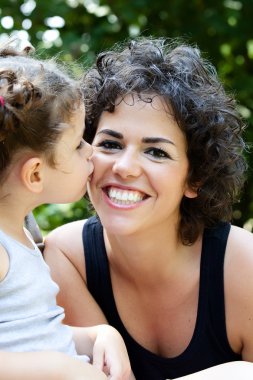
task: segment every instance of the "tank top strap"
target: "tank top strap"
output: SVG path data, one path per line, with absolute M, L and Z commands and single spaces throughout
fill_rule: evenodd
M 226 329 L 225 308 L 224 285 L 224 263 L 227 241 L 231 226 L 229 223 L 220 223 L 217 227 L 210 229 L 206 229 L 204 233 L 202 251 L 202 263 L 201 268 L 200 297 L 203 299 L 198 301 L 203 304 L 205 304 L 206 310 L 205 315 L 207 319 L 206 323 L 208 324 L 209 330 L 217 339 L 226 351 L 231 349 L 227 337 Z
M 85 257 L 86 269 L 87 286 L 89 290 L 98 304 L 103 310 L 107 318 L 111 317 L 108 313 L 115 316 L 115 310 L 116 308 L 114 300 L 110 276 L 109 265 L 104 242 L 103 228 L 98 217 L 94 216 L 89 218 L 84 225 L 83 232 L 83 241 Z

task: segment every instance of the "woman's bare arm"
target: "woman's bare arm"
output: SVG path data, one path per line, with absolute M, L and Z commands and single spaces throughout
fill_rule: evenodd
M 225 296 L 226 324 L 228 339 L 232 349 L 236 352 L 241 354 L 243 359 L 248 362 L 253 362 L 253 280 L 253 254 L 253 234 L 241 228 L 232 225 L 227 245 L 224 268 Z
M 90 326 L 107 323 L 105 316 L 87 289 L 86 284 L 86 280 L 85 263 L 82 238 L 82 232 L 84 221 L 77 221 L 60 227 L 50 233 L 46 238 L 45 245 L 44 257 L 51 269 L 51 273 L 54 280 L 60 286 L 60 291 L 57 300 L 60 305 L 64 307 L 66 316 L 64 322 L 72 326 Z
M 58 303 L 65 308 L 66 317 L 64 322 L 71 326 L 75 326 L 79 327 L 100 325 L 108 323 L 102 311 L 87 289 L 86 284 L 85 262 L 82 238 L 82 233 L 84 221 L 79 221 L 70 223 L 58 228 L 49 234 L 46 240 L 44 255 L 46 261 L 50 267 L 53 279 L 58 283 L 60 290 L 58 297 Z M 80 344 L 80 339 L 74 336 L 78 351 L 86 351 Z M 130 380 L 136 380 L 132 373 L 126 377 Z

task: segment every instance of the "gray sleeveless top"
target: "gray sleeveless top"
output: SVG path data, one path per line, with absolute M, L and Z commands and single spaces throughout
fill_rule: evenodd
M 44 261 L 40 251 L 34 243 L 34 249 L 30 249 L 12 238 L 0 230 L 0 243 L 5 249 L 9 256 L 9 270 L 5 277 L 0 283 L 0 350 L 20 352 L 53 350 L 63 352 L 70 355 L 75 356 L 76 352 L 70 327 L 61 323 L 64 317 L 64 310 L 56 304 L 56 296 L 59 289 L 57 285 L 51 278 L 49 268 Z

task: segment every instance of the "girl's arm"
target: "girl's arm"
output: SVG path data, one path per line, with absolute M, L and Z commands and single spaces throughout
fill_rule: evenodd
M 110 375 L 110 380 L 128 380 L 131 372 L 130 364 L 126 348 L 122 338 L 116 329 L 108 325 L 100 325 L 98 326 L 83 328 L 85 327 L 72 327 L 73 331 L 73 336 L 78 354 L 87 354 L 92 357 L 93 365 L 99 369 L 104 371 Z
M 105 374 L 94 366 L 88 363 L 83 362 L 79 359 L 75 359 L 62 353 L 56 352 L 29 352 L 24 353 L 0 352 L 0 378 L 6 380 L 75 380 L 106 380 L 107 378 Z

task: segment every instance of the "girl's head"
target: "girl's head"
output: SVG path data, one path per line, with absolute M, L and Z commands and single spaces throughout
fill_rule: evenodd
M 84 79 L 84 87 L 86 111 L 86 135 L 89 142 L 93 141 L 103 111 L 114 112 L 118 104 L 130 94 L 134 95 L 133 100 L 139 98 L 145 102 L 152 102 L 154 95 L 158 95 L 164 100 L 178 125 L 186 137 L 189 168 L 187 181 L 189 186 L 199 194 L 196 198 L 183 197 L 180 207 L 181 211 L 180 236 L 185 245 L 193 243 L 205 226 L 211 226 L 220 221 L 230 221 L 232 214 L 232 206 L 238 195 L 243 184 L 246 165 L 242 155 L 244 144 L 241 135 L 244 126 L 238 114 L 234 99 L 226 93 L 217 77 L 214 67 L 208 62 L 202 58 L 197 48 L 175 42 L 168 43 L 161 39 L 148 39 L 142 38 L 125 46 L 117 46 L 115 50 L 102 53 L 98 56 L 96 65 L 87 73 Z
M 61 167 L 60 157 L 66 157 L 67 149 L 65 139 L 68 133 L 68 143 L 73 145 L 73 155 L 76 149 L 80 151 L 80 141 L 83 145 L 82 134 L 84 130 L 84 115 L 83 96 L 79 83 L 64 72 L 63 68 L 51 60 L 41 60 L 27 56 L 26 51 L 20 53 L 10 47 L 0 50 L 0 175 L 2 184 L 12 170 L 12 164 L 24 157 L 30 158 L 34 156 L 42 157 L 49 167 L 67 171 L 71 168 Z M 90 148 L 89 153 L 82 155 L 83 167 L 87 173 L 79 173 L 79 178 L 91 174 L 88 168 L 87 157 L 92 153 Z

